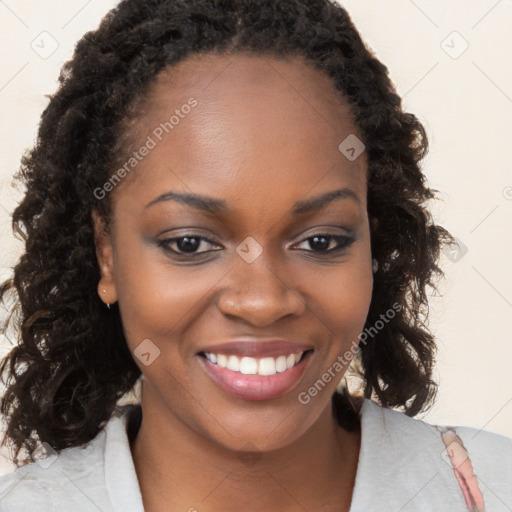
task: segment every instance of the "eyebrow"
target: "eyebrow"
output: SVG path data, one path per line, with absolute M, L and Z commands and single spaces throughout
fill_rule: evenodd
M 207 196 L 190 193 L 183 193 L 171 191 L 158 196 L 144 207 L 147 208 L 156 204 L 168 201 L 175 201 L 199 210 L 206 211 L 213 214 L 218 214 L 227 211 L 228 207 L 225 201 L 223 200 Z M 296 215 L 313 212 L 321 210 L 334 201 L 344 199 L 351 199 L 360 204 L 360 199 L 354 191 L 348 188 L 342 188 L 336 190 L 330 191 L 321 195 L 308 199 L 297 201 L 294 205 L 291 212 Z

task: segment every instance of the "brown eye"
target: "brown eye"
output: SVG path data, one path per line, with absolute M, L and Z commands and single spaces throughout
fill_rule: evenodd
M 328 254 L 340 251 L 347 248 L 355 241 L 354 238 L 342 235 L 324 234 L 318 234 L 307 238 L 302 243 L 308 243 L 310 248 L 309 252 L 314 252 L 320 254 Z
M 215 245 L 215 244 L 202 236 L 190 235 L 183 236 L 161 240 L 158 242 L 158 246 L 162 247 L 167 251 L 181 255 L 187 254 L 192 255 L 205 253 L 211 251 L 201 251 L 197 252 L 198 248 L 205 244 Z M 174 245 L 175 249 L 171 248 L 171 245 Z

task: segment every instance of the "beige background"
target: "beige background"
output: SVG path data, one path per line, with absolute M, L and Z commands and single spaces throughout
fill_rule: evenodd
M 512 129 L 512 69 L 510 65 L 512 12 L 512 0 L 385 0 L 348 0 L 343 2 L 367 42 L 389 69 L 407 110 L 415 113 L 425 125 L 430 137 L 431 149 L 424 166 L 430 186 L 441 191 L 440 201 L 434 208 L 436 221 L 450 230 L 467 250 L 444 255 L 441 263 L 448 276 L 440 288 L 442 297 L 432 298 L 431 327 L 438 337 L 439 351 L 437 374 L 440 385 L 439 399 L 432 411 L 420 417 L 431 423 L 474 426 L 512 437 L 512 388 L 510 377 L 512 362 L 512 229 Z M 0 110 L 2 114 L 0 124 L 0 278 L 7 278 L 21 248 L 11 235 L 9 214 L 17 200 L 10 183 L 23 151 L 33 144 L 40 115 L 48 102 L 44 95 L 55 91 L 60 66 L 71 56 L 74 45 L 87 30 L 94 29 L 103 15 L 118 2 L 111 0 L 49 0 L 45 2 L 5 0 L 0 3 Z M 0 460 L 0 474 L 13 468 Z M 6 347 L 0 339 L 0 357 Z M 49 56 L 52 45 L 59 48 Z

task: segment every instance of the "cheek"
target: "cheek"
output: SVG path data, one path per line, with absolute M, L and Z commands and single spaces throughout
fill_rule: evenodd
M 128 268 L 121 267 L 117 275 L 120 280 L 118 288 L 120 306 L 123 318 L 123 322 L 127 328 L 135 328 L 143 337 L 165 331 L 171 335 L 173 330 L 179 330 L 181 323 L 189 322 L 195 308 L 201 307 L 201 300 L 218 280 L 215 272 L 202 270 L 200 275 L 189 267 L 181 269 L 146 263 L 142 260 L 136 270 Z
M 127 340 L 132 348 L 145 338 L 154 339 L 156 343 L 171 339 L 193 320 L 194 314 L 203 308 L 202 301 L 206 300 L 208 294 L 222 278 L 223 273 L 218 266 L 178 266 L 166 261 L 164 253 L 158 255 L 159 249 L 144 248 L 130 251 L 128 256 L 119 258 L 116 262 L 116 279 L 120 310 Z
M 358 336 L 362 330 L 367 317 L 372 296 L 373 284 L 372 271 L 368 264 L 369 258 L 365 252 L 340 265 L 335 269 L 317 270 L 309 276 L 304 275 L 303 282 L 307 282 L 308 295 L 312 311 L 325 330 L 328 337 L 332 337 L 337 340 L 331 348 L 332 352 L 338 352 L 354 340 L 358 341 Z
M 327 282 L 324 288 L 325 292 L 324 308 L 330 319 L 334 321 L 338 320 L 340 326 L 348 327 L 352 320 L 356 324 L 366 319 L 371 299 L 372 289 L 372 277 L 366 269 L 358 268 L 352 271 L 348 271 L 339 276 L 339 279 L 332 279 Z

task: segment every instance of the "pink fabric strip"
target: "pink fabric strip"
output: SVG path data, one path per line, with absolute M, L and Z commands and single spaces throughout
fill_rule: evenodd
M 441 430 L 438 426 L 438 429 L 441 433 L 453 470 L 464 496 L 467 507 L 470 512 L 486 512 L 483 496 L 479 488 L 477 478 L 474 474 L 472 463 L 462 441 L 453 428 L 446 427 Z

